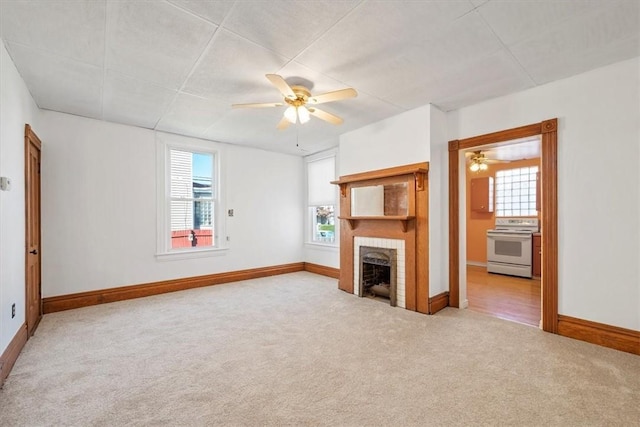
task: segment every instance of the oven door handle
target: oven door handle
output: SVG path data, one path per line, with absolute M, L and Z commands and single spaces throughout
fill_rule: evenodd
M 489 235 L 488 233 L 487 237 L 488 239 L 505 241 L 520 242 L 530 240 L 532 239 L 531 236 L 525 235 L 521 235 L 517 237 L 512 235 L 506 235 L 502 234 L 496 235 L 493 234 Z

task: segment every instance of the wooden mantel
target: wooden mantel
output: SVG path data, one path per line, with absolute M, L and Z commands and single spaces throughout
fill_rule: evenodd
M 383 169 L 367 172 L 341 176 L 339 180 L 330 182 L 333 184 L 339 185 L 341 190 L 341 197 L 343 197 L 347 184 L 374 180 L 382 178 L 396 177 L 413 174 L 421 186 L 424 186 L 424 180 L 428 172 L 428 162 L 423 163 L 419 163 L 402 166 Z M 366 182 L 364 185 L 369 185 L 372 183 Z M 421 178 L 417 179 L 419 175 Z
M 425 162 L 342 176 L 331 184 L 340 185 L 340 270 L 339 289 L 354 294 L 354 237 L 369 237 L 401 240 L 405 241 L 405 305 L 407 309 L 429 314 L 428 253 L 428 176 L 429 164 Z M 353 188 L 382 185 L 403 184 L 407 183 L 407 213 L 400 215 L 370 216 L 352 215 L 352 206 L 351 193 Z

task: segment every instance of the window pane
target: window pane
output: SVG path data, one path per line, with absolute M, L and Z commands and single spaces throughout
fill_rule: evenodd
M 174 150 L 170 150 L 170 193 L 171 197 L 192 197 L 192 160 L 191 162 L 192 153 L 183 151 Z
M 212 191 L 213 185 L 213 154 L 195 153 L 172 149 L 170 152 L 170 196 L 173 198 L 211 198 L 215 196 Z
M 194 198 L 211 198 L 215 197 L 213 190 L 213 154 L 193 153 L 192 161 L 193 167 L 193 186 Z
M 313 221 L 313 232 L 312 241 L 326 243 L 335 243 L 335 208 L 332 204 L 328 206 L 314 206 L 310 208 Z
M 169 182 L 170 196 L 169 200 L 170 248 L 214 247 L 214 239 L 213 230 L 215 222 L 214 213 L 215 186 L 214 177 L 214 153 L 200 153 L 176 149 L 169 149 Z
M 213 202 L 209 200 L 172 200 L 170 209 L 171 215 L 171 248 L 200 247 L 213 246 Z

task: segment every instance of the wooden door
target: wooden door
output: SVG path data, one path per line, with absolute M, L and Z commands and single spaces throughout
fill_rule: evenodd
M 41 142 L 27 123 L 25 127 L 25 183 L 26 205 L 26 251 L 25 255 L 26 261 L 26 320 L 28 335 L 32 336 L 42 316 L 41 279 L 41 249 L 40 245 L 41 237 L 41 183 L 40 176 Z

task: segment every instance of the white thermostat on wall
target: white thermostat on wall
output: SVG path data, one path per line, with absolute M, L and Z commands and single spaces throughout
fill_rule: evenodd
M 0 190 L 4 191 L 8 191 L 11 190 L 11 179 L 7 177 L 0 177 Z

